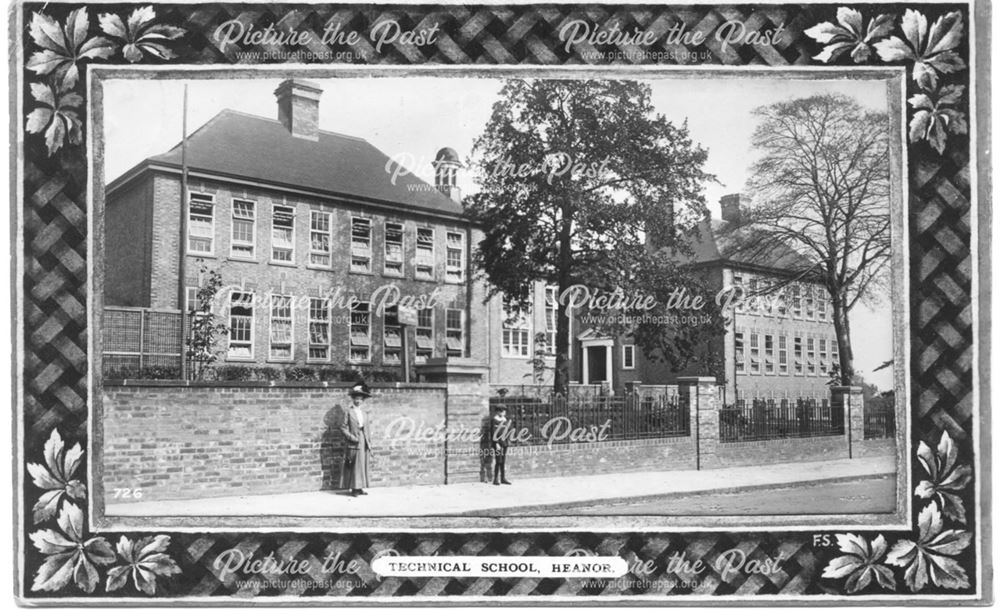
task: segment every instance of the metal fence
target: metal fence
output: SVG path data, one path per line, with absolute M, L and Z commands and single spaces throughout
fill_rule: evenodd
M 831 405 L 828 399 L 801 398 L 797 399 L 770 399 L 738 400 L 735 405 L 727 406 L 719 411 L 719 442 L 760 441 L 793 438 L 802 438 L 843 435 L 845 431 L 843 407 Z
M 615 441 L 690 436 L 690 423 L 689 410 L 676 397 L 672 400 L 631 394 L 617 397 L 579 397 L 527 400 L 521 397 L 494 397 L 490 399 L 491 407 L 503 405 L 507 408 L 507 416 L 514 431 L 527 431 L 528 437 L 523 443 L 530 445 L 561 443 Z
M 894 405 L 892 401 L 885 402 L 873 400 L 864 406 L 864 439 L 877 439 L 894 438 L 896 433 Z
M 136 377 L 154 370 L 159 370 L 157 377 L 168 377 L 171 372 L 176 371 L 176 377 L 180 377 L 183 337 L 180 312 L 176 310 L 155 310 L 147 308 L 117 307 L 105 307 L 101 324 L 102 344 L 102 372 L 105 377 Z

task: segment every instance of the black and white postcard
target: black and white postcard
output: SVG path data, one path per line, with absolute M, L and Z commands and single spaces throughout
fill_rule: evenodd
M 594 604 L 985 604 L 992 599 L 989 523 L 989 340 L 981 330 L 989 316 L 988 3 L 679 5 L 567 4 L 98 4 L 25 2 L 12 7 L 14 283 L 17 597 L 25 605 Z

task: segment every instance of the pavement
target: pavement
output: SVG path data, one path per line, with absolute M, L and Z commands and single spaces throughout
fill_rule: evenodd
M 480 514 L 494 509 L 508 515 L 511 509 L 537 510 L 543 508 L 561 508 L 657 498 L 674 495 L 683 495 L 777 487 L 808 483 L 842 481 L 896 473 L 895 457 L 887 456 L 706 470 L 638 472 L 514 480 L 511 486 L 474 483 L 369 488 L 366 496 L 353 497 L 338 491 L 322 491 L 109 504 L 105 508 L 105 516 L 138 517 L 269 516 L 324 517 L 455 516 Z M 843 512 L 843 507 L 830 507 L 831 512 Z

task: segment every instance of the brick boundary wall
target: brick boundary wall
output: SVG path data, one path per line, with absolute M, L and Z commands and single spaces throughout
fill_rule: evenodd
M 338 488 L 344 441 L 339 430 L 345 407 L 349 405 L 348 385 L 243 383 L 206 385 L 130 382 L 123 385 L 106 382 L 103 389 L 103 486 L 109 499 L 115 488 L 142 489 L 142 499 L 115 499 L 119 501 L 174 499 L 329 490 Z M 373 384 L 373 397 L 366 402 L 373 452 L 370 471 L 372 486 L 445 483 L 443 426 L 446 389 L 441 385 Z M 392 428 L 399 434 L 392 445 L 383 436 Z
M 97 453 L 101 483 L 109 501 L 117 488 L 142 489 L 141 499 L 118 497 L 114 502 L 143 501 L 332 490 L 338 489 L 344 443 L 339 428 L 348 401 L 349 384 L 279 382 L 186 383 L 179 381 L 106 381 L 102 390 L 101 447 Z M 489 416 L 489 391 L 480 367 L 449 363 L 424 368 L 424 383 L 373 384 L 373 397 L 365 403 L 373 452 L 370 469 L 372 487 L 491 481 L 493 460 L 481 435 Z M 511 479 L 586 474 L 716 468 L 848 458 L 894 455 L 895 440 L 864 440 L 859 405 L 844 419 L 852 438 L 847 435 L 752 442 L 721 443 L 718 438 L 718 390 L 711 378 L 681 379 L 681 397 L 689 402 L 692 434 L 686 437 L 511 447 L 507 470 Z M 845 400 L 857 401 L 859 394 L 844 388 Z

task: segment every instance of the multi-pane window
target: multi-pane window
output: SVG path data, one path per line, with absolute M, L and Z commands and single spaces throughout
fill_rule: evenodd
M 430 228 L 418 228 L 416 232 L 417 244 L 416 243 L 415 276 L 418 279 L 434 280 L 434 230 Z
M 623 352 L 622 360 L 624 369 L 635 369 L 635 346 L 630 344 L 622 346 Z
M 187 312 L 198 311 L 200 304 L 198 298 L 199 287 L 195 286 L 187 286 L 185 292 L 185 311 Z
M 740 372 L 745 372 L 744 336 L 743 332 L 734 332 L 735 371 Z
M 806 351 L 807 373 L 809 375 L 816 375 L 816 362 L 815 339 L 810 337 L 806 339 Z
M 370 304 L 365 301 L 352 305 L 350 320 L 350 343 L 349 360 L 356 363 L 371 362 L 371 319 Z
M 270 325 L 270 340 L 269 359 L 274 360 L 291 360 L 293 352 L 293 335 L 292 302 L 291 296 L 272 295 L 271 300 Z
M 372 271 L 372 241 L 371 237 L 372 231 L 370 219 L 358 218 L 353 218 L 351 224 L 351 272 L 357 272 L 368 273 Z
M 759 335 L 755 333 L 750 333 L 750 373 L 760 373 L 761 369 L 760 356 Z
M 790 287 L 791 303 L 792 316 L 795 318 L 801 318 L 802 314 L 802 286 L 795 284 Z
M 778 370 L 780 374 L 788 374 L 788 357 L 787 336 L 783 335 L 778 335 Z
M 814 296 L 815 292 L 813 286 L 807 286 L 804 288 L 805 296 L 804 302 L 805 314 L 805 319 L 811 320 L 815 318 L 815 298 Z
M 332 260 L 332 230 L 331 213 L 313 210 L 310 214 L 310 255 L 309 264 L 317 266 L 330 267 Z
M 831 367 L 835 367 L 839 369 L 840 364 L 839 359 L 839 343 L 836 338 L 830 340 L 831 363 L 832 362 Z
M 795 375 L 802 375 L 804 370 L 803 342 L 801 336 L 795 336 L 793 347 L 794 355 Z
M 530 355 L 530 346 L 529 342 L 530 332 L 530 307 L 528 312 L 515 311 L 505 300 L 504 306 L 502 332 L 502 357 L 525 357 Z
M 189 196 L 188 250 L 192 253 L 205 254 L 214 254 L 214 196 L 210 194 L 196 193 L 191 192 Z
M 396 223 L 386 223 L 385 225 L 385 240 L 384 247 L 385 251 L 384 272 L 386 275 L 397 276 L 404 276 L 404 233 L 403 225 Z
M 402 363 L 402 328 L 400 325 L 398 315 L 398 306 L 392 305 L 384 308 L 383 313 L 383 364 L 390 365 L 398 365 Z
M 817 287 L 817 316 L 819 320 L 824 321 L 827 319 L 828 303 L 828 293 L 825 287 Z
M 435 342 L 434 337 L 434 312 L 433 308 L 418 309 L 417 316 L 417 324 L 415 334 L 416 352 L 416 363 L 423 363 L 433 356 L 434 346 Z
M 774 336 L 769 334 L 764 334 L 764 371 L 768 374 L 773 374 L 775 370 L 775 360 L 774 362 L 775 353 Z
M 464 279 L 464 234 L 456 232 L 447 232 L 446 267 L 446 277 L 447 281 L 460 282 Z
M 255 257 L 255 203 L 251 201 L 234 199 L 232 211 L 232 227 L 231 256 L 236 257 L 251 258 Z
M 446 335 L 447 355 L 459 357 L 464 356 L 464 327 L 463 322 L 464 312 L 460 309 L 446 309 Z
M 788 315 L 788 305 L 787 300 L 788 292 L 787 287 L 780 290 L 775 297 L 775 309 L 778 316 L 783 317 Z
M 827 340 L 823 338 L 818 339 L 819 349 L 819 369 L 821 374 L 826 374 L 828 370 L 828 363 Z
M 736 312 L 743 312 L 743 303 L 745 299 L 745 290 L 742 276 L 734 275 L 733 280 L 733 298 L 736 304 L 735 308 Z
M 253 295 L 250 293 L 232 292 L 230 299 L 228 359 L 253 359 Z
M 558 287 L 545 287 L 545 316 L 547 352 L 551 355 L 555 355 L 556 345 L 558 306 L 557 295 Z
M 315 361 L 329 361 L 330 351 L 331 321 L 329 300 L 324 298 L 311 298 L 309 310 L 309 338 L 308 359 Z
M 273 209 L 272 218 L 272 252 L 271 257 L 273 261 L 284 262 L 292 262 L 294 258 L 294 208 L 275 205 Z

